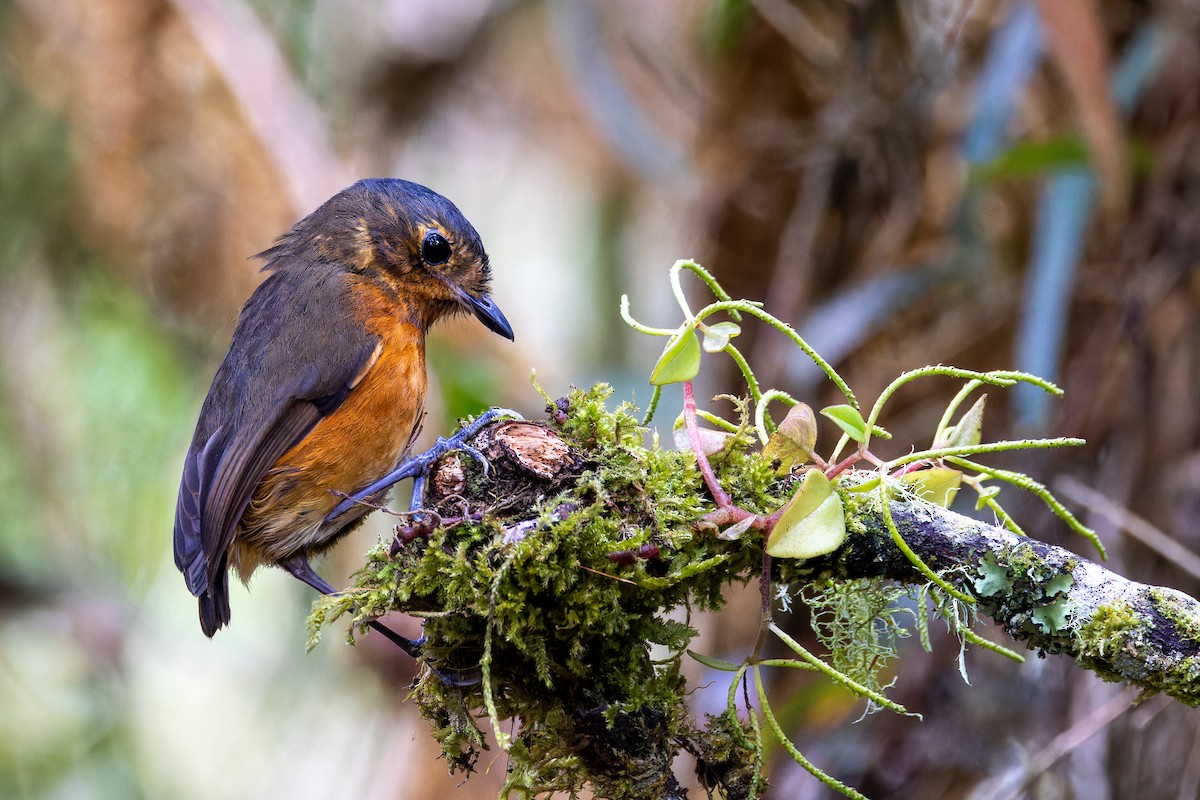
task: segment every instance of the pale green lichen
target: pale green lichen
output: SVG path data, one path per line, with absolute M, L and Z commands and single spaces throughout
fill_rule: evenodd
M 844 675 L 876 692 L 884 692 L 881 676 L 888 673 L 891 661 L 897 657 L 896 641 L 911 636 L 910 624 L 920 628 L 923 619 L 912 607 L 899 604 L 901 598 L 914 595 L 918 589 L 879 581 L 859 579 L 846 581 L 824 580 L 805 586 L 802 596 L 812 615 L 812 626 L 818 640 L 831 653 L 831 665 Z M 928 631 L 923 628 L 917 632 L 925 639 Z
M 1066 631 L 1076 611 L 1075 604 L 1067 597 L 1056 598 L 1051 602 L 1033 609 L 1030 614 L 1030 621 L 1040 628 L 1044 633 L 1052 635 Z
M 1008 570 L 998 564 L 994 553 L 986 553 L 980 561 L 977 575 L 971 581 L 977 595 L 981 597 L 1006 596 L 1012 590 L 1013 580 Z

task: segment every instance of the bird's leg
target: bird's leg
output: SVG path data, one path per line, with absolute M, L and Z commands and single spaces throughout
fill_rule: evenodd
M 291 559 L 279 562 L 279 566 L 296 578 L 324 595 L 337 594 L 332 586 L 313 570 L 306 557 L 298 556 Z M 370 620 L 366 624 L 415 660 L 421 661 L 424 636 L 417 640 L 408 639 L 393 631 L 377 620 Z M 478 678 L 453 675 L 429 666 L 445 686 L 462 687 L 473 685 L 478 682 Z
M 279 566 L 286 570 L 291 575 L 322 594 L 326 595 L 335 594 L 336 590 L 318 574 L 313 569 L 305 556 L 297 556 L 291 559 L 279 562 Z
M 305 556 L 298 556 L 291 559 L 279 562 L 279 566 L 286 570 L 291 575 L 324 595 L 336 594 L 336 590 L 318 574 L 313 569 Z M 422 640 L 410 640 L 396 633 L 376 620 L 371 620 L 367 624 L 410 656 L 416 659 L 420 659 Z
M 433 465 L 445 454 L 455 450 L 462 451 L 481 464 L 486 474 L 490 468 L 488 461 L 479 451 L 469 446 L 465 442 L 476 435 L 485 427 L 501 416 L 523 420 L 522 415 L 508 409 L 492 408 L 482 414 L 470 424 L 462 428 L 449 438 L 438 437 L 436 443 L 428 450 L 406 460 L 389 474 L 341 501 L 326 518 L 326 522 L 332 521 L 355 505 L 406 478 L 417 478 L 418 482 L 414 486 L 414 511 L 423 501 L 424 477 Z

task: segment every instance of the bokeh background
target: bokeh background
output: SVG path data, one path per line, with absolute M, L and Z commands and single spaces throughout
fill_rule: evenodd
M 1120 573 L 1197 593 L 1200 538 L 1200 6 L 1193 0 L 907 0 L 543 0 L 8 0 L 0 5 L 0 798 L 467 798 L 495 796 L 505 762 L 496 751 L 468 781 L 448 775 L 405 697 L 413 666 L 373 636 L 350 648 L 336 634 L 305 656 L 303 622 L 313 594 L 277 570 L 259 573 L 251 594 L 235 586 L 233 627 L 206 641 L 169 551 L 178 470 L 204 392 L 231 335 L 238 308 L 260 277 L 253 256 L 304 213 L 358 177 L 392 174 L 426 183 L 455 200 L 480 231 L 495 265 L 497 299 L 518 332 L 513 346 L 467 320 L 444 325 L 431 341 L 430 435 L 490 403 L 541 414 L 529 371 L 552 393 L 607 379 L 620 397 L 645 400 L 656 347 L 621 325 L 617 300 L 626 291 L 643 322 L 674 326 L 665 270 L 676 258 L 696 256 L 732 291 L 795 323 L 867 400 L 901 370 L 938 362 L 979 369 L 1022 367 L 1062 383 L 1065 398 L 991 393 L 986 435 L 1084 435 L 1087 448 L 1006 462 L 1050 484 L 1103 535 Z M 1192 798 L 1200 796 L 1200 715 L 1157 697 L 1131 708 L 1130 695 L 1053 656 L 1016 665 L 984 652 L 967 654 L 970 687 L 959 676 L 957 643 L 941 636 L 930 655 L 905 645 L 894 695 L 926 719 L 869 716 L 838 689 L 790 677 L 773 688 L 789 730 L 814 762 L 877 799 L 889 798 Z M 748 328 L 744 346 L 761 379 L 820 405 L 834 399 L 806 362 L 773 333 Z M 927 440 L 954 387 L 934 381 L 903 391 L 885 423 L 901 443 Z M 701 620 L 704 652 L 740 658 L 754 629 L 756 598 L 733 590 L 726 614 Z M 776 797 L 826 798 L 826 791 L 777 751 L 771 764 Z M 387 520 L 378 520 L 320 566 L 335 584 L 344 581 Z M 1038 505 L 1012 498 L 1017 519 L 1044 538 L 1087 551 Z M 727 367 L 709 358 L 701 396 L 742 391 Z M 694 695 L 699 708 L 719 705 L 721 688 Z M 680 399 L 668 391 L 660 415 L 670 423 Z

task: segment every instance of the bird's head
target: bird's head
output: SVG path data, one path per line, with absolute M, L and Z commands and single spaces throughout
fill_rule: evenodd
M 442 316 L 469 310 L 487 327 L 510 340 L 514 338 L 512 328 L 489 294 L 491 277 L 488 257 L 476 230 L 451 201 L 422 185 L 398 179 L 366 179 L 340 192 L 295 226 L 272 251 L 302 247 L 318 254 L 321 260 L 370 276 L 392 289 L 400 303 L 426 328 Z

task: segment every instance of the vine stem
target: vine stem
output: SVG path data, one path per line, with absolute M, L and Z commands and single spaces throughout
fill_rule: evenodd
M 697 407 L 694 395 L 694 387 L 692 381 L 683 381 L 683 411 L 690 444 L 697 461 L 697 465 L 708 488 L 718 508 L 725 508 L 731 505 L 730 497 L 721 487 L 715 476 L 700 439 L 697 421 Z

